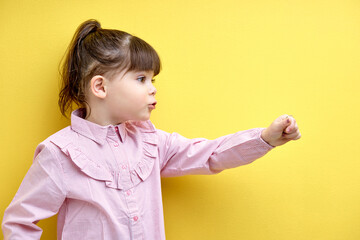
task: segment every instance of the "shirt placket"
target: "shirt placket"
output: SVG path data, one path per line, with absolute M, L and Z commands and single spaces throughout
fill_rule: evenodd
M 131 188 L 132 185 L 128 160 L 124 154 L 121 150 L 120 145 L 121 136 L 118 128 L 116 125 L 115 130 L 118 137 L 116 141 L 113 145 L 115 154 L 116 161 L 119 165 L 118 180 L 122 187 L 123 185 L 123 190 L 121 190 L 121 194 L 123 194 L 125 200 L 128 207 L 128 213 L 129 223 L 131 234 L 131 239 L 136 240 L 143 240 L 143 229 L 141 215 L 140 217 L 138 204 L 136 200 L 134 192 L 134 188 Z
M 137 240 L 143 240 L 143 229 L 141 215 L 140 217 L 138 205 L 134 194 L 134 189 L 127 189 L 129 190 L 123 191 L 128 206 L 129 214 L 129 222 L 131 233 L 132 238 L 130 239 Z

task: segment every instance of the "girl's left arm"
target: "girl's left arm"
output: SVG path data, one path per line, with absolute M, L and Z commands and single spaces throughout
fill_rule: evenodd
M 251 163 L 255 160 L 263 156 L 275 146 L 279 146 L 289 141 L 299 139 L 301 135 L 295 120 L 292 116 L 284 115 L 275 120 L 268 128 L 257 128 L 239 132 L 218 138 L 214 140 L 209 140 L 201 138 L 195 139 L 188 139 L 176 133 L 171 134 L 158 130 L 158 133 L 160 141 L 159 150 L 161 169 L 161 175 L 167 177 L 184 175 L 189 174 L 212 174 L 220 172 L 225 169 L 232 168 Z
M 257 128 L 235 133 L 212 140 L 208 140 L 203 138 L 188 139 L 176 133 L 171 134 L 158 130 L 160 142 L 159 150 L 161 169 L 161 175 L 164 177 L 169 177 L 193 174 L 213 174 L 218 173 L 225 169 L 232 168 L 242 165 L 248 164 L 261 157 L 273 148 L 261 138 L 261 134 L 264 129 Z

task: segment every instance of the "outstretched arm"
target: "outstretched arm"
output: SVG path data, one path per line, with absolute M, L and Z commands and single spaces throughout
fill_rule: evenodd
M 298 140 L 301 136 L 298 127 L 294 118 L 287 115 L 283 115 L 278 118 L 266 129 L 257 128 L 239 132 L 225 136 L 213 140 L 201 139 L 188 139 L 176 133 L 170 134 L 158 130 L 158 134 L 160 138 L 160 151 L 161 172 L 162 176 L 169 177 L 190 174 L 212 174 L 220 172 L 225 169 L 232 168 L 250 163 L 256 159 L 264 155 L 275 146 L 279 146 L 291 140 Z
M 161 143 L 159 149 L 161 169 L 161 175 L 164 177 L 169 177 L 193 174 L 213 174 L 221 172 L 223 170 L 236 167 L 250 163 L 266 154 L 272 147 L 261 138 L 262 128 L 255 128 L 220 137 L 214 140 L 210 140 L 202 138 L 192 139 L 188 139 L 176 133 L 171 134 L 158 130 L 158 135 Z

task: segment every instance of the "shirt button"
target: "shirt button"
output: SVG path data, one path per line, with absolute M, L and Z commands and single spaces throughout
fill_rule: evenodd
M 118 147 L 119 145 L 119 143 L 115 142 L 113 145 L 114 147 Z
M 117 127 L 115 127 L 115 131 L 118 132 L 119 132 L 119 128 Z
M 125 169 L 128 167 L 126 165 L 122 165 L 122 169 L 126 170 Z
M 129 190 L 126 192 L 129 197 L 131 195 L 131 191 Z
M 138 221 L 138 216 L 134 216 L 136 217 L 133 217 L 133 219 L 135 222 Z

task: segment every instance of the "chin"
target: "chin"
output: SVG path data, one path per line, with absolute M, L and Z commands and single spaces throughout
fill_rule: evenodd
M 146 121 L 150 119 L 150 115 L 142 117 L 138 120 L 141 121 Z
M 147 121 L 151 118 L 148 117 L 146 118 L 144 118 L 139 121 Z

